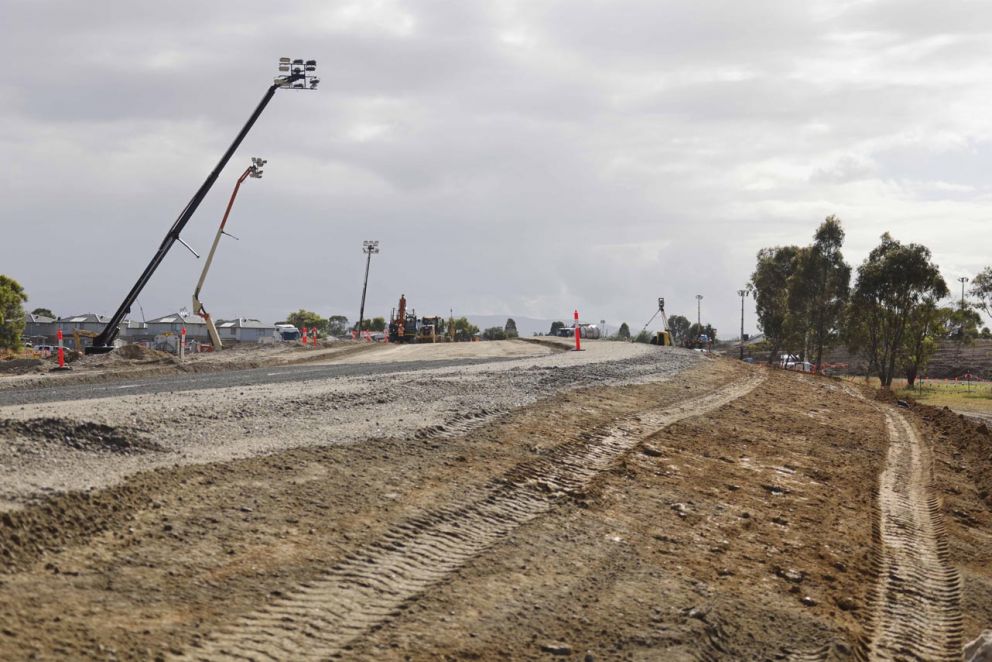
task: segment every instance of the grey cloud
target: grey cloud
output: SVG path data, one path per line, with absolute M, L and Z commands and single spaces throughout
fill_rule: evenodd
M 112 312 L 176 216 L 264 92 L 280 54 L 314 57 L 320 62 L 322 90 L 298 94 L 280 91 L 193 220 L 185 237 L 197 247 L 208 246 L 234 180 L 252 154 L 271 158 L 265 179 L 245 187 L 231 219 L 243 241 L 224 245 L 204 295 L 217 314 L 277 318 L 300 306 L 355 316 L 361 283 L 361 240 L 380 238 L 383 250 L 372 266 L 369 308 L 384 315 L 404 291 L 420 310 L 513 314 L 558 319 L 577 306 L 592 318 L 643 324 L 659 295 L 677 312 L 693 316 L 696 292 L 704 295 L 703 314 L 727 335 L 738 325 L 736 291 L 748 277 L 760 246 L 806 242 L 823 216 L 837 212 L 849 227 L 849 260 L 856 265 L 886 228 L 945 253 L 957 268 L 981 268 L 992 236 L 983 223 L 988 130 L 984 123 L 988 48 L 977 33 L 986 9 L 972 4 L 973 14 L 927 4 L 837 3 L 531 2 L 507 3 L 459 2 L 370 3 L 356 2 L 88 4 L 14 1 L 5 6 L 4 72 L 0 73 L 0 148 L 12 164 L 0 185 L 0 217 L 11 239 L 0 244 L 0 270 L 24 281 L 33 303 L 69 312 Z M 187 305 L 198 262 L 178 247 L 140 298 L 149 316 Z M 956 227 L 970 235 L 967 247 L 947 238 Z

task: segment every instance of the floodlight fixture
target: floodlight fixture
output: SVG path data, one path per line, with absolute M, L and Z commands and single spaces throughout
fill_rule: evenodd
M 316 60 L 292 59 L 288 57 L 281 57 L 279 61 L 278 71 L 282 74 L 274 79 L 274 84 L 283 89 L 315 89 L 320 80 L 315 76 L 316 66 Z

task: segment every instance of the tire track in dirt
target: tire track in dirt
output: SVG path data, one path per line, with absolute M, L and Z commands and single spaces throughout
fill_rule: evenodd
M 949 561 L 946 537 L 938 500 L 932 494 L 932 459 L 929 451 L 912 424 L 897 410 L 884 410 L 890 442 L 885 469 L 880 478 L 877 502 L 877 541 L 876 548 L 877 584 L 868 598 L 871 614 L 866 645 L 865 657 L 872 660 L 960 660 L 962 644 L 962 617 L 960 609 L 960 577 Z
M 628 417 L 601 431 L 582 435 L 577 441 L 554 448 L 541 458 L 515 467 L 460 503 L 438 508 L 396 526 L 377 541 L 357 551 L 317 579 L 273 600 L 270 604 L 238 619 L 233 625 L 197 642 L 181 659 L 216 659 L 297 660 L 324 659 L 342 654 L 357 639 L 402 611 L 415 597 L 500 540 L 517 527 L 546 513 L 558 498 L 581 495 L 593 478 L 638 444 L 645 436 L 683 419 L 708 413 L 750 392 L 765 379 L 757 373 L 699 397 L 665 408 Z

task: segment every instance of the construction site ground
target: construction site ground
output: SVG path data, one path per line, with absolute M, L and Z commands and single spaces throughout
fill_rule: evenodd
M 389 373 L 329 375 L 321 365 L 296 366 L 298 380 L 226 385 L 62 400 L 31 399 L 0 407 L 0 659 L 577 659 L 960 659 L 962 646 L 992 624 L 992 438 L 987 427 L 945 409 L 899 404 L 854 384 L 711 358 L 696 352 L 603 341 L 575 353 L 523 342 L 386 348 L 336 359 Z
M 176 355 L 135 345 L 128 345 L 112 353 L 75 358 L 69 364 L 70 370 L 63 372 L 53 371 L 57 364 L 56 358 L 34 361 L 21 369 L 2 371 L 4 362 L 0 362 L 0 390 L 44 387 L 59 384 L 95 383 L 125 378 L 144 378 L 295 365 L 303 363 L 338 362 L 382 362 L 385 356 L 390 361 L 418 360 L 422 356 L 430 355 L 431 359 L 515 357 L 550 353 L 551 348 L 534 344 L 498 342 L 488 343 L 397 345 L 359 341 L 322 341 L 316 346 L 305 346 L 300 343 L 236 344 L 217 352 L 189 353 L 181 359 Z

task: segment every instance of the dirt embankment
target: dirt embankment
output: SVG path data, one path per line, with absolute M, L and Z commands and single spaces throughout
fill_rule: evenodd
M 305 630 L 323 624 L 336 609 L 318 592 L 334 568 L 356 568 L 366 577 L 359 597 L 374 606 L 407 583 L 421 553 L 440 574 L 401 600 L 399 607 L 367 612 L 337 652 L 353 659 L 543 659 L 552 654 L 568 659 L 763 659 L 771 654 L 849 655 L 862 635 L 866 592 L 873 580 L 870 561 L 872 497 L 886 447 L 884 420 L 871 403 L 855 401 L 835 382 L 774 371 L 754 390 L 722 391 L 758 372 L 726 361 L 707 362 L 665 382 L 564 393 L 507 414 L 465 434 L 371 439 L 362 444 L 289 450 L 254 458 L 141 472 L 113 488 L 57 497 L 6 515 L 0 530 L 0 659 L 100 657 L 127 659 L 207 653 L 278 612 Z M 748 393 L 699 416 L 692 407 L 716 392 Z M 492 508 L 500 533 L 476 548 L 488 525 L 475 520 L 480 509 Z M 368 565 L 362 559 L 388 554 L 392 561 Z
M 72 362 L 72 371 L 53 373 L 49 372 L 57 363 L 54 359 L 38 360 L 25 370 L 5 373 L 0 365 L 0 390 L 18 388 L 39 388 L 69 384 L 85 384 L 127 379 L 142 379 L 192 373 L 205 373 L 291 365 L 340 359 L 357 354 L 372 353 L 382 349 L 382 345 L 344 341 L 334 343 L 324 343 L 316 348 L 292 344 L 266 345 L 236 345 L 219 352 L 208 352 L 189 355 L 182 360 L 172 354 L 136 345 L 126 345 L 107 354 L 84 356 Z
M 913 403 L 912 409 L 922 422 L 932 443 L 934 458 L 934 490 L 939 498 L 947 536 L 949 558 L 961 575 L 961 603 L 964 641 L 971 641 L 984 629 L 992 627 L 992 433 L 986 424 L 971 420 L 946 408 L 939 408 Z

